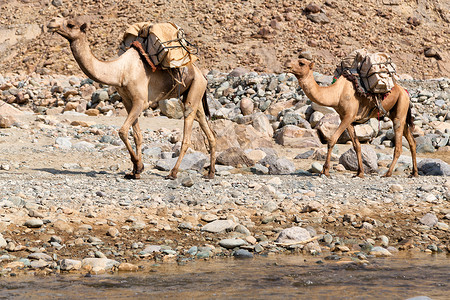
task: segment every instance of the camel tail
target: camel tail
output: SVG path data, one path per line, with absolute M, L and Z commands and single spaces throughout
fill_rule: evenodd
M 211 115 L 207 101 L 207 99 L 206 90 L 204 94 L 203 93 L 202 103 L 206 117 L 209 119 L 211 118 Z
M 414 130 L 414 117 L 412 115 L 412 111 L 411 113 L 412 107 L 411 98 L 408 91 L 405 89 L 406 92 L 408 96 L 409 100 L 409 105 L 406 119 L 406 123 L 411 130 Z

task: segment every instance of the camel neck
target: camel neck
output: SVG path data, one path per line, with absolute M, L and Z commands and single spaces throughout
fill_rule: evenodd
M 105 62 L 98 59 L 94 56 L 90 48 L 89 43 L 85 35 L 80 38 L 70 42 L 70 46 L 75 59 L 84 73 L 90 78 L 94 81 L 109 85 L 116 86 L 120 86 L 120 62 L 117 60 Z
M 329 106 L 333 107 L 333 106 L 337 105 L 337 100 L 335 104 L 333 99 L 337 99 L 336 96 L 335 86 L 334 85 L 326 87 L 319 86 L 315 80 L 312 71 L 306 77 L 299 79 L 299 84 L 308 98 L 312 101 L 320 105 L 325 106 Z

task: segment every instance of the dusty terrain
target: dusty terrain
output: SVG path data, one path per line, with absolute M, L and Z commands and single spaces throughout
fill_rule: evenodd
M 407 74 L 417 79 L 450 77 L 450 6 L 448 1 L 406 1 L 394 0 L 346 1 L 340 0 L 314 1 L 262 1 L 258 0 L 240 1 L 117 1 L 111 0 L 73 1 L 13 0 L 0 2 L 0 73 L 17 72 L 28 72 L 37 68 L 41 74 L 56 73 L 79 74 L 80 70 L 69 53 L 67 42 L 60 37 L 47 34 L 45 25 L 55 16 L 89 15 L 92 23 L 89 35 L 94 53 L 101 59 L 109 59 L 116 55 L 121 36 L 129 24 L 145 21 L 160 22 L 173 21 L 185 29 L 188 39 L 200 48 L 200 67 L 229 71 L 239 66 L 260 72 L 281 72 L 286 62 L 304 52 L 317 62 L 318 72 L 331 75 L 336 65 L 342 58 L 353 50 L 365 47 L 370 51 L 384 51 L 390 53 L 398 67 L 398 73 Z
M 31 114 L 16 116 L 0 135 L 0 275 L 35 274 L 51 274 L 73 271 L 100 273 L 113 270 L 134 271 L 156 262 L 177 262 L 226 256 L 245 257 L 286 253 L 320 254 L 324 260 L 341 263 L 369 264 L 372 257 L 394 255 L 399 252 L 449 253 L 450 182 L 446 176 L 423 176 L 408 179 L 409 165 L 402 163 L 391 179 L 381 177 L 390 161 L 379 160 L 380 172 L 357 178 L 333 161 L 332 179 L 324 178 L 308 172 L 315 160 L 294 158 L 309 149 L 284 148 L 272 141 L 272 147 L 280 157 L 285 157 L 294 163 L 296 171 L 287 175 L 256 175 L 248 168 L 221 168 L 214 180 L 204 180 L 199 172 L 185 170 L 176 181 L 164 180 L 168 172 L 155 169 L 155 159 L 143 158 L 147 168 L 140 181 L 127 181 L 122 178 L 131 168 L 129 157 L 117 133 L 123 121 L 123 105 L 110 94 L 98 109 L 111 106 L 98 117 L 62 114 L 63 109 L 72 110 L 91 102 L 94 91 L 109 88 L 94 84 L 90 94 L 84 95 L 78 90 L 84 77 L 73 59 L 66 41 L 46 32 L 45 25 L 53 16 L 90 15 L 92 23 L 89 35 L 94 53 L 101 59 L 114 58 L 123 30 L 131 23 L 150 20 L 156 22 L 171 20 L 185 28 L 188 38 L 200 47 L 202 68 L 227 72 L 239 66 L 259 72 L 281 72 L 287 60 L 297 57 L 301 53 L 317 61 L 317 71 L 330 75 L 339 59 L 353 50 L 364 46 L 372 51 L 386 51 L 392 54 L 400 72 L 415 79 L 449 77 L 448 56 L 450 42 L 448 4 L 440 1 L 413 2 L 390 0 L 364 2 L 333 0 L 310 6 L 307 1 L 110 1 L 0 1 L 0 75 L 4 100 Z M 422 133 L 446 141 L 433 153 L 419 154 L 419 158 L 432 157 L 450 163 L 448 148 L 448 131 L 432 127 L 436 120 L 441 125 L 448 125 L 448 82 L 431 82 L 427 94 L 419 87 L 414 92 L 416 118 L 424 129 Z M 171 137 L 179 136 L 182 121 L 158 117 L 141 117 L 145 145 L 158 145 L 164 151 L 173 152 Z M 220 93 L 211 92 L 212 96 L 225 101 L 218 104 L 217 110 L 224 108 L 234 111 L 238 103 L 230 103 L 222 93 L 238 93 L 238 88 L 209 74 L 217 90 L 226 85 Z M 291 81 L 281 81 L 272 91 L 300 98 L 300 105 L 306 101 Z M 284 229 L 300 228 L 308 233 L 292 239 L 300 243 L 280 242 L 277 238 Z M 391 155 L 393 150 L 387 140 L 376 151 Z M 238 84 L 240 88 L 265 91 L 266 87 L 255 85 L 241 86 L 252 75 Z M 337 149 L 341 155 L 349 148 L 349 144 L 339 144 Z M 26 76 L 36 70 L 42 81 Z M 78 79 L 63 77 L 71 74 L 82 76 Z M 12 80 L 7 74 L 22 74 Z M 73 121 L 82 121 L 85 125 L 74 125 Z M 280 99 L 274 96 L 273 105 Z
M 445 176 L 423 176 L 408 179 L 406 172 L 396 172 L 392 178 L 383 178 L 376 174 L 368 175 L 365 179 L 353 178 L 353 172 L 333 172 L 330 179 L 305 174 L 272 176 L 251 174 L 244 168 L 221 173 L 213 180 L 202 179 L 198 173 L 182 172 L 178 181 L 164 180 L 166 172 L 148 168 L 139 181 L 129 181 L 122 178 L 131 166 L 127 152 L 123 146 L 79 150 L 58 148 L 54 138 L 62 134 L 76 140 L 94 143 L 99 138 L 82 127 L 69 125 L 75 120 L 103 126 L 120 126 L 124 117 L 54 116 L 54 124 L 43 124 L 39 115 L 17 117 L 21 128 L 15 127 L 1 130 L 0 191 L 1 197 L 0 229 L 7 244 L 1 260 L 2 274 L 52 274 L 56 272 L 80 270 L 81 266 L 69 260 L 83 262 L 82 272 L 101 273 L 110 270 L 147 270 L 155 262 L 187 262 L 192 259 L 205 259 L 232 255 L 239 256 L 235 247 L 221 247 L 223 241 L 228 239 L 245 241 L 240 250 L 248 250 L 245 255 L 272 255 L 278 253 L 324 253 L 320 256 L 343 263 L 370 263 L 370 257 L 388 254 L 371 251 L 380 244 L 392 254 L 401 251 L 447 252 L 449 244 L 448 225 L 448 191 L 450 183 Z M 295 226 L 308 228 L 313 239 L 312 243 L 288 246 L 274 243 L 281 230 Z M 142 119 L 142 130 L 178 130 L 181 121 L 158 117 Z M 242 226 L 215 233 L 201 229 L 215 218 Z M 292 158 L 305 150 L 291 149 L 274 145 L 280 156 Z M 435 216 L 441 224 L 429 228 L 421 220 L 427 213 Z M 82 259 L 84 258 L 111 259 L 110 267 L 98 266 Z M 298 170 L 308 170 L 313 160 L 294 160 Z M 449 152 L 438 152 L 431 155 L 450 162 Z M 44 223 L 36 227 L 25 225 L 27 221 L 38 218 Z M 186 177 L 194 181 L 192 186 L 183 184 Z M 346 150 L 349 145 L 339 145 L 340 152 Z

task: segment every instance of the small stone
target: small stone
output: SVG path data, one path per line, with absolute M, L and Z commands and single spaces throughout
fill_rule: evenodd
M 369 253 L 371 255 L 375 255 L 373 256 L 380 257 L 391 256 L 392 254 L 386 249 L 385 248 L 376 246 L 371 249 Z
M 253 254 L 247 250 L 245 249 L 239 249 L 233 252 L 233 256 L 236 258 L 243 259 L 249 258 L 253 258 Z
M 43 226 L 43 221 L 40 219 L 33 218 L 26 221 L 24 225 L 29 228 L 41 228 L 39 227 Z
M 399 184 L 394 184 L 390 186 L 389 190 L 392 192 L 399 192 L 403 191 L 403 186 Z
M 109 236 L 114 237 L 115 237 L 119 235 L 119 230 L 117 228 L 113 227 L 109 228 L 106 234 Z
M 419 220 L 420 223 L 429 227 L 433 227 L 434 226 L 438 223 L 438 219 L 435 214 L 431 213 L 427 213 L 421 218 Z
M 231 249 L 242 246 L 247 244 L 247 242 L 241 239 L 226 239 L 219 241 L 219 245 L 225 248 L 230 249 Z
M 130 263 L 120 263 L 119 267 L 118 265 L 118 270 L 124 272 L 133 272 L 138 271 L 139 267 Z
M 445 223 L 441 222 L 437 222 L 436 224 L 436 228 L 443 231 L 449 231 L 449 225 Z
M 388 247 L 389 243 L 389 238 L 384 235 L 380 236 L 379 235 L 379 239 L 380 241 L 382 246 L 384 247 Z
M 234 229 L 236 225 L 233 221 L 229 220 L 217 220 L 203 226 L 201 230 L 204 231 L 214 233 L 219 233 L 225 231 L 230 231 Z
M 68 259 L 64 259 L 60 261 L 60 266 L 61 270 L 68 271 L 73 270 L 77 270 L 81 269 L 82 263 L 81 261 L 77 260 Z

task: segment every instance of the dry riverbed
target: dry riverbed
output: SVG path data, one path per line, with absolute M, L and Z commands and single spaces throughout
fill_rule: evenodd
M 421 252 L 444 255 L 449 253 L 450 180 L 443 176 L 423 176 L 408 179 L 408 171 L 397 171 L 392 178 L 384 178 L 377 174 L 367 175 L 364 179 L 352 177 L 354 173 L 334 170 L 331 180 L 307 172 L 314 160 L 293 159 L 306 149 L 288 149 L 274 144 L 279 155 L 294 161 L 297 171 L 289 175 L 255 175 L 247 168 L 220 170 L 214 180 L 206 180 L 196 171 L 182 171 L 177 181 L 168 181 L 164 177 L 168 172 L 155 169 L 149 163 L 140 181 L 123 180 L 131 165 L 128 154 L 121 142 L 105 144 L 97 142 L 104 132 L 110 132 L 118 141 L 117 131 L 125 117 L 95 117 L 58 115 L 50 119 L 35 115 L 17 116 L 19 126 L 0 130 L 0 271 L 3 276 L 26 274 L 48 274 L 76 272 L 97 274 L 107 272 L 148 270 L 152 264 L 164 262 L 184 264 L 194 260 L 233 256 L 237 258 L 293 253 L 318 256 L 320 260 L 335 261 L 339 263 L 370 264 L 372 257 L 397 255 L 409 252 Z M 146 141 L 167 138 L 167 133 L 180 133 L 181 121 L 158 117 L 140 119 Z M 71 137 L 74 146 L 68 149 L 54 142 L 58 136 Z M 450 162 L 449 152 L 437 152 L 426 156 Z M 89 122 L 90 127 L 75 126 L 74 121 Z M 338 145 L 342 154 L 350 145 Z M 377 150 L 391 154 L 392 149 Z

